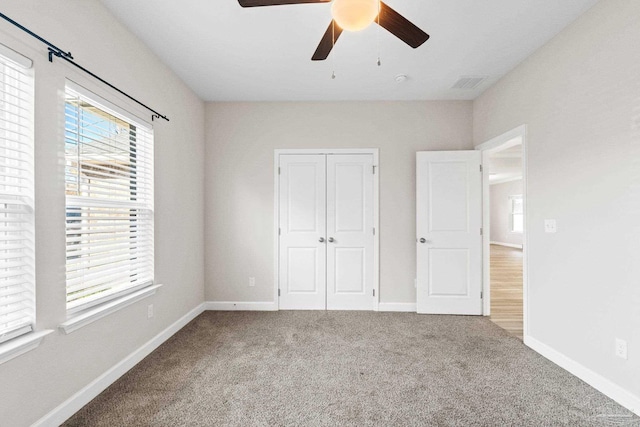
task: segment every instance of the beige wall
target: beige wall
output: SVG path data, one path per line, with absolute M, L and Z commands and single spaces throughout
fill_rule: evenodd
M 635 0 L 602 0 L 591 10 L 510 73 L 474 102 L 474 143 L 479 144 L 522 124 L 528 124 L 528 188 L 529 310 L 529 335 L 638 397 L 640 393 L 640 58 L 640 2 Z M 615 337 L 628 340 L 628 361 L 617 358 L 614 353 Z M 557 234 L 544 234 L 543 228 L 544 219 L 557 219 Z
M 69 335 L 56 332 L 48 336 L 39 348 L 0 365 L 0 425 L 16 427 L 29 425 L 56 407 L 203 301 L 203 198 L 204 104 L 143 45 L 129 33 L 96 0 L 4 0 L 2 4 L 2 12 L 73 53 L 78 62 L 171 118 L 171 122 L 158 121 L 155 126 L 155 248 L 156 281 L 164 285 L 155 296 L 127 307 Z M 65 319 L 64 172 L 63 110 L 65 78 L 70 78 L 147 119 L 149 114 L 60 61 L 47 62 L 45 47 L 3 21 L 0 25 L 0 41 L 34 59 L 36 78 L 36 149 L 37 329 L 54 329 Z M 155 316 L 147 321 L 146 309 L 151 302 L 155 307 Z
M 206 261 L 206 301 L 241 301 L 258 302 L 273 301 L 274 261 L 274 217 L 274 149 L 295 148 L 380 148 L 380 302 L 415 303 L 415 152 L 422 150 L 448 150 L 471 149 L 471 102 L 338 102 L 334 103 L 208 103 L 206 109 L 206 217 L 205 221 Z M 250 276 L 256 277 L 256 286 L 251 289 L 248 285 Z
M 515 233 L 511 232 L 511 217 L 510 219 L 511 206 L 509 196 L 523 195 L 523 189 L 522 180 L 508 182 L 492 185 L 490 187 L 490 238 L 492 242 L 506 243 L 516 245 L 522 245 L 523 239 L 522 233 Z

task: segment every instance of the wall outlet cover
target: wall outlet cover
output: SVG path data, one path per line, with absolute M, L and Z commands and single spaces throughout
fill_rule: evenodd
M 627 342 L 624 340 L 617 338 L 616 337 L 615 344 L 615 355 L 623 359 L 627 360 L 628 356 L 627 351 Z
M 557 227 L 556 220 L 554 219 L 547 219 L 549 220 L 545 220 L 544 225 L 546 234 L 547 233 L 556 233 L 557 231 Z

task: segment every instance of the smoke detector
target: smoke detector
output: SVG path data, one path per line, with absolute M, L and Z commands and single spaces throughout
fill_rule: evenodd
M 404 82 L 407 81 L 408 77 L 407 75 L 403 74 L 399 74 L 395 76 L 395 82 L 399 84 Z

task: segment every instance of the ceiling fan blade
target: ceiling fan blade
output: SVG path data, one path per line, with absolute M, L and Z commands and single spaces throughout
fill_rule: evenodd
M 429 39 L 430 36 L 390 7 L 383 2 L 380 2 L 380 6 L 379 25 L 386 29 L 394 35 L 406 43 L 414 49 L 420 46 Z
M 327 30 L 321 40 L 315 52 L 312 57 L 312 60 L 315 61 L 325 60 L 329 55 L 333 47 L 337 41 L 343 30 L 332 20 Z
M 275 6 L 276 5 L 302 4 L 307 3 L 327 3 L 332 0 L 238 0 L 240 6 L 245 7 Z

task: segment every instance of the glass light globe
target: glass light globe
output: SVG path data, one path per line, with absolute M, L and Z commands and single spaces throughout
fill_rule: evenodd
M 364 29 L 374 22 L 379 11 L 379 0 L 334 0 L 332 4 L 331 10 L 333 18 L 336 22 L 343 30 L 352 31 L 359 31 Z

